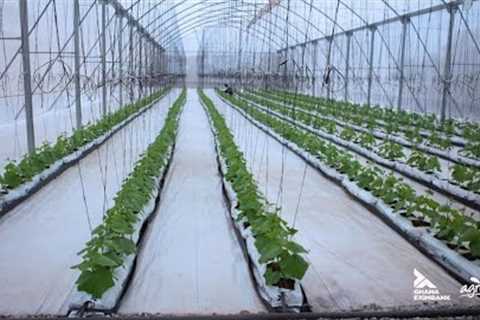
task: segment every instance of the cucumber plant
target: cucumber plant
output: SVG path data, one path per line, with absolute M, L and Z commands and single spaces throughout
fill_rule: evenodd
M 451 148 L 453 144 L 449 136 L 444 137 L 440 136 L 436 131 L 432 131 L 430 135 L 428 136 L 427 140 L 430 145 L 437 147 L 443 150 L 447 150 Z
M 19 186 L 29 181 L 36 175 L 48 168 L 55 162 L 76 151 L 83 146 L 111 130 L 115 126 L 165 94 L 169 90 L 166 88 L 156 92 L 149 96 L 124 107 L 117 111 L 107 115 L 97 122 L 83 127 L 74 131 L 70 137 L 65 137 L 63 134 L 58 137 L 55 143 L 51 145 L 45 142 L 32 153 L 26 155 L 20 160 L 18 164 L 14 161 L 7 162 L 3 175 L 0 175 L 0 187 L 6 192 Z
M 294 93 L 286 91 L 272 90 L 265 91 L 259 90 L 254 93 L 282 102 L 291 101 L 295 98 L 295 104 L 304 108 L 310 108 L 314 105 L 321 110 L 322 114 L 333 116 L 347 122 L 350 122 L 370 128 L 377 127 L 384 127 L 388 133 L 397 133 L 404 130 L 407 136 L 409 132 L 415 131 L 426 130 L 434 135 L 430 145 L 443 149 L 451 148 L 449 136 L 459 135 L 469 142 L 480 142 L 480 124 L 471 122 L 463 122 L 452 119 L 440 122 L 434 114 L 421 114 L 413 112 L 408 112 L 404 110 L 398 111 L 387 108 L 382 108 L 378 106 L 360 105 L 342 101 L 327 100 L 321 97 L 314 97 L 299 93 Z M 420 143 L 423 137 L 415 136 L 413 142 Z M 444 137 L 440 137 L 438 133 L 441 133 Z
M 355 130 L 354 130 L 350 127 L 345 127 L 340 134 L 340 138 L 345 139 L 343 140 L 351 141 L 355 140 L 357 135 L 356 134 Z
M 225 177 L 231 184 L 237 196 L 239 214 L 238 219 L 245 219 L 246 225 L 251 231 L 255 239 L 254 243 L 260 255 L 259 262 L 266 265 L 266 270 L 263 275 L 267 284 L 283 288 L 293 289 L 293 281 L 302 279 L 308 268 L 308 264 L 302 256 L 307 251 L 300 245 L 291 239 L 297 233 L 296 229 L 292 228 L 280 217 L 278 208 L 273 208 L 261 194 L 253 177 L 246 167 L 246 162 L 242 154 L 236 145 L 223 117 L 216 109 L 212 101 L 199 89 L 198 93 L 202 100 L 212 122 L 222 157 L 225 161 L 227 168 Z
M 438 157 L 434 156 L 429 156 L 422 152 L 418 150 L 414 150 L 410 155 L 410 156 L 407 161 L 408 164 L 412 166 L 416 167 L 422 171 L 427 173 L 440 172 L 441 170 L 440 163 Z
M 303 132 L 298 128 L 250 106 L 242 100 L 217 91 L 225 99 L 235 106 L 247 113 L 250 117 L 271 128 L 271 130 L 289 140 L 300 148 L 304 149 L 316 158 L 348 176 L 349 180 L 353 182 L 359 187 L 368 191 L 393 209 L 395 213 L 406 216 L 413 221 L 417 219 L 430 226 L 429 231 L 436 237 L 460 248 L 464 248 L 473 258 L 480 258 L 480 223 L 456 208 L 440 204 L 429 195 L 417 195 L 414 189 L 407 183 L 389 174 L 388 175 L 381 169 L 368 163 L 360 164 L 357 160 L 350 156 L 348 152 L 322 140 L 313 134 Z M 461 173 L 462 181 L 466 182 L 471 173 L 463 168 Z M 460 175 L 460 171 L 456 174 Z
M 480 158 L 480 142 L 473 142 L 471 141 L 466 144 L 464 150 L 463 148 L 463 153 L 470 157 L 475 158 Z
M 451 169 L 451 176 L 454 183 L 458 184 L 464 188 L 473 192 L 480 193 L 480 170 L 476 168 L 471 166 L 467 166 L 460 164 L 455 164 Z
M 399 144 L 389 140 L 387 140 L 379 147 L 378 152 L 381 156 L 385 158 L 393 161 L 401 159 L 405 157 L 405 155 L 403 151 L 403 147 Z
M 356 137 L 357 142 L 363 147 L 369 150 L 372 150 L 374 146 L 375 147 L 377 142 L 376 141 L 375 137 L 369 132 L 365 132 Z
M 155 185 L 155 178 L 159 176 L 167 163 L 167 156 L 169 148 L 173 145 L 178 127 L 178 116 L 186 100 L 186 93 L 185 88 L 168 112 L 164 125 L 160 133 L 154 141 L 147 149 L 140 160 L 138 160 L 132 172 L 124 182 L 114 199 L 114 205 L 105 213 L 103 222 L 92 231 L 92 236 L 83 249 L 77 254 L 81 256 L 81 262 L 71 268 L 80 270 L 80 275 L 76 281 L 77 289 L 89 294 L 95 299 L 100 299 L 106 291 L 115 285 L 115 271 L 124 265 L 126 258 L 136 252 L 136 243 L 132 240 L 136 225 L 140 221 L 140 217 L 146 204 L 150 201 Z

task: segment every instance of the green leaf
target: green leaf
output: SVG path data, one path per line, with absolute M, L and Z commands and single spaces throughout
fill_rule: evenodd
M 111 241 L 111 246 L 112 244 L 113 249 L 119 253 L 122 253 L 128 255 L 135 253 L 136 249 L 136 245 L 132 240 L 125 238 L 116 238 Z
M 296 253 L 298 254 L 303 253 L 307 253 L 307 250 L 306 250 L 300 245 L 295 242 L 289 240 L 285 246 L 291 253 Z
M 5 167 L 3 176 L 1 178 L 1 184 L 7 188 L 11 189 L 15 188 L 20 185 L 23 181 L 18 168 L 13 162 L 9 162 Z
M 116 267 L 117 265 L 117 264 L 114 260 L 110 258 L 105 255 L 95 255 L 92 259 L 92 263 L 96 265 L 107 267 Z
M 477 230 L 479 229 L 473 227 L 469 227 L 460 235 L 462 240 L 465 241 L 474 242 L 480 240 L 480 230 Z
M 274 241 L 270 241 L 263 249 L 261 253 L 260 251 L 261 257 L 259 260 L 260 263 L 266 263 L 278 256 L 283 252 L 283 248 L 276 242 Z
M 285 275 L 292 278 L 298 279 L 302 279 L 305 273 L 308 268 L 308 263 L 299 255 L 295 254 L 293 255 L 288 255 L 284 260 L 283 258 L 281 263 L 282 267 L 282 270 Z
M 264 272 L 264 277 L 267 285 L 273 286 L 274 285 L 278 283 L 282 277 L 282 275 L 281 273 L 277 271 L 273 271 L 269 268 L 268 267 L 265 273 Z
M 113 274 L 111 270 L 107 268 L 98 268 L 93 271 L 86 271 L 82 272 L 76 283 L 79 290 L 87 293 L 91 295 L 96 299 L 100 299 L 105 292 L 114 285 Z
M 480 238 L 478 238 L 473 241 L 471 241 L 469 245 L 470 249 L 470 251 L 472 254 L 472 255 L 476 257 L 480 257 Z

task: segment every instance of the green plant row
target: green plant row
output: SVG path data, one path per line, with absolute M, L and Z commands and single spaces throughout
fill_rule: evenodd
M 372 119 L 378 119 L 387 123 L 392 122 L 398 123 L 399 125 L 411 127 L 416 127 L 431 131 L 436 131 L 441 132 L 447 135 L 459 135 L 472 142 L 480 142 L 480 123 L 465 121 L 460 121 L 453 119 L 449 119 L 443 122 L 438 119 L 435 114 L 422 114 L 400 110 L 400 111 L 389 108 L 382 108 L 379 106 L 360 105 L 348 102 L 342 101 L 329 100 L 321 97 L 315 97 L 303 94 L 276 90 L 278 91 L 269 91 L 272 93 L 282 97 L 282 98 L 299 99 L 309 103 L 327 105 L 334 105 L 338 108 L 346 109 L 358 115 Z
M 238 198 L 239 220 L 244 218 L 255 239 L 255 245 L 260 255 L 259 263 L 266 264 L 267 268 L 264 277 L 267 284 L 285 288 L 287 283 L 291 283 L 293 279 L 301 280 L 308 268 L 308 264 L 301 255 L 307 252 L 303 247 L 291 239 L 298 231 L 290 226 L 280 217 L 278 208 L 273 208 L 261 194 L 251 173 L 247 170 L 246 163 L 242 153 L 235 144 L 233 136 L 227 126 L 223 117 L 216 109 L 213 103 L 200 89 L 199 94 L 208 111 L 216 133 L 221 154 L 226 163 L 227 169 L 225 178 L 229 181 Z
M 185 88 L 168 112 L 163 128 L 155 140 L 147 149 L 141 159 L 137 161 L 134 169 L 124 181 L 120 190 L 114 198 L 114 204 L 106 213 L 102 223 L 92 231 L 92 237 L 86 244 L 85 248 L 78 253 L 81 257 L 81 263 L 72 267 L 81 271 L 76 283 L 78 290 L 90 294 L 93 298 L 98 299 L 110 288 L 114 286 L 116 280 L 114 274 L 115 270 L 124 265 L 126 257 L 136 252 L 136 244 L 132 239 L 136 231 L 135 226 L 141 219 L 142 210 L 150 200 L 156 187 L 156 179 L 161 173 L 168 161 L 169 150 L 174 144 L 178 126 L 178 118 L 186 99 L 186 93 Z
M 372 150 L 382 157 L 391 161 L 406 160 L 407 164 L 420 170 L 426 173 L 441 172 L 441 167 L 438 157 L 433 155 L 431 156 L 419 150 L 414 147 L 408 158 L 406 157 L 403 146 L 391 140 L 386 139 L 382 144 L 378 145 L 374 136 L 370 133 L 361 133 L 356 131 L 350 127 L 344 127 L 340 132 L 339 137 L 345 140 L 357 143 L 365 149 Z M 267 99 L 247 93 L 239 94 L 240 98 L 241 97 L 302 122 L 304 124 L 331 134 L 337 134 L 338 127 L 334 121 L 329 119 L 318 116 L 314 116 L 310 113 L 297 109 L 286 108 L 279 104 Z M 474 167 L 461 164 L 455 164 L 450 169 L 449 175 L 451 183 L 462 186 L 465 190 L 480 193 L 480 169 Z
M 374 152 L 381 157 L 391 161 L 406 160 L 409 165 L 427 173 L 441 172 L 440 162 L 437 156 L 430 156 L 419 150 L 414 150 L 407 159 L 403 146 L 393 141 L 386 139 L 380 144 L 371 132 L 358 132 L 350 127 L 344 127 L 340 129 L 333 120 L 316 116 L 302 110 L 291 108 L 286 108 L 282 105 L 255 95 L 245 93 L 238 95 L 248 101 L 252 101 L 269 109 L 301 122 L 306 125 L 323 131 L 329 134 L 335 135 L 344 140 L 356 143 L 366 149 Z
M 396 213 L 406 217 L 413 222 L 428 226 L 431 233 L 436 237 L 444 241 L 450 246 L 467 257 L 474 258 L 480 257 L 480 223 L 458 210 L 447 205 L 441 205 L 430 196 L 426 195 L 418 196 L 411 186 L 392 174 L 388 174 L 378 167 L 370 164 L 362 164 L 348 152 L 337 147 L 333 144 L 319 138 L 315 135 L 299 129 L 250 105 L 237 97 L 227 95 L 222 92 L 217 93 L 232 104 L 241 109 L 257 121 L 270 128 L 277 134 L 296 145 L 330 167 L 347 176 L 351 182 L 380 199 Z
M 107 115 L 95 123 L 87 125 L 79 129 L 76 129 L 70 137 L 61 134 L 53 144 L 44 143 L 32 153 L 24 156 L 18 163 L 11 161 L 5 166 L 3 175 L 0 175 L 0 188 L 7 192 L 31 180 L 36 175 L 49 168 L 53 163 L 78 150 L 83 146 L 89 143 L 110 131 L 115 126 L 161 97 L 167 93 L 170 88 L 165 88 L 156 92 L 151 95 L 126 106 L 113 113 Z
M 466 166 L 458 164 L 455 164 L 452 169 L 452 173 L 451 175 L 454 182 L 462 187 L 467 190 L 471 190 L 479 194 L 480 194 L 480 169 L 473 167 Z
M 384 131 L 389 134 L 404 135 L 407 140 L 413 145 L 417 145 L 424 142 L 433 147 L 443 150 L 449 150 L 453 145 L 450 135 L 445 136 L 441 135 L 436 131 L 432 130 L 428 137 L 424 138 L 420 132 L 422 126 L 406 125 L 394 119 L 380 121 L 374 114 L 366 113 L 362 113 L 365 107 L 361 107 L 353 104 L 326 100 L 323 103 L 310 101 L 324 98 L 305 98 L 301 95 L 296 98 L 290 94 L 285 94 L 274 91 L 258 91 L 254 93 L 279 102 L 287 102 L 295 105 L 301 108 L 312 112 L 316 112 L 323 116 L 333 117 L 347 124 L 352 124 L 360 127 L 364 127 L 370 130 L 378 129 Z

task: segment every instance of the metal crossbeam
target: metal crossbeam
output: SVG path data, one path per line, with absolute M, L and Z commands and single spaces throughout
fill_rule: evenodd
M 354 28 L 335 33 L 336 34 L 323 36 L 319 38 L 313 39 L 303 42 L 298 43 L 288 47 L 289 49 L 307 44 L 312 43 L 316 41 L 326 40 L 331 37 L 336 37 L 348 34 L 371 29 L 376 28 L 383 25 L 399 22 L 419 16 L 432 13 L 443 10 L 453 8 L 457 8 L 467 0 L 454 0 L 449 2 L 445 1 L 443 3 L 430 7 L 421 9 L 403 14 L 397 15 L 394 17 L 380 21 L 364 25 Z M 288 48 L 282 48 L 277 51 L 284 51 Z M 479 0 L 470 0 L 474 2 Z
M 143 26 L 134 16 L 130 14 L 128 10 L 123 7 L 118 0 L 100 0 L 110 5 L 116 10 L 117 14 L 119 14 L 126 18 L 129 24 L 133 25 L 141 35 L 163 51 L 165 50 L 155 39 Z

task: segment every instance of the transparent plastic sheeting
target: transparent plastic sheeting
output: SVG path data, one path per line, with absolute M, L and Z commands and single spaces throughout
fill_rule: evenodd
M 51 109 L 43 108 L 38 108 L 34 110 L 35 114 L 34 122 L 36 147 L 38 147 L 45 142 L 51 143 L 56 141 L 57 137 L 62 134 L 70 136 L 76 124 L 76 111 L 71 101 L 62 96 Z M 20 112 L 20 108 L 13 108 L 9 105 L 5 104 L 5 99 L 0 99 L 0 172 L 3 172 L 3 168 L 8 160 L 13 160 L 20 159 L 27 151 L 26 126 L 24 112 Z M 100 89 L 96 95 L 82 94 L 82 124 L 90 123 L 101 117 L 102 108 L 101 103 Z M 33 95 L 33 101 L 34 105 L 39 106 L 49 105 L 58 98 L 56 93 L 49 93 L 51 94 Z M 115 112 L 119 107 L 117 101 L 108 104 L 109 112 Z M 114 87 L 113 91 L 118 96 L 119 87 Z M 14 121 L 17 112 L 19 117 L 18 120 Z M 127 99 L 124 92 L 124 102 L 127 103 Z M 135 91 L 135 98 L 139 94 Z M 23 108 L 23 103 L 18 104 Z
M 414 268 L 425 275 L 438 289 L 441 295 L 450 295 L 451 300 L 446 302 L 437 302 L 436 306 L 443 305 L 472 305 L 475 301 L 460 297 L 461 284 L 452 278 L 434 262 L 430 260 L 364 207 L 354 200 L 341 188 L 310 167 L 307 167 L 303 188 L 302 183 L 305 167 L 305 162 L 252 124 L 232 108 L 220 100 L 212 90 L 206 91 L 225 118 L 235 137 L 236 142 L 244 153 L 248 164 L 261 189 L 270 201 L 282 207 L 281 214 L 289 224 L 294 224 L 299 231 L 296 239 L 309 251 L 307 257 L 311 265 L 302 281 L 309 302 L 315 311 L 346 309 L 355 309 L 370 306 L 391 307 L 419 305 L 425 302 L 414 300 Z M 284 160 L 283 192 L 278 192 L 282 174 L 282 155 Z M 295 219 L 296 206 L 299 204 L 298 213 Z M 299 195 L 301 188 L 303 192 L 299 203 Z
M 186 104 L 181 119 L 174 156 L 167 177 L 156 216 L 145 235 L 144 245 L 137 261 L 137 268 L 119 312 L 124 314 L 141 313 L 184 314 L 222 314 L 265 311 L 262 303 L 256 294 L 245 259 L 234 231 L 231 219 L 224 203 L 218 170 L 213 137 L 205 114 L 195 90 L 189 90 Z
M 0 315 L 55 314 L 66 314 L 69 303 L 67 298 L 74 288 L 74 283 L 78 276 L 78 271 L 70 269 L 72 265 L 77 264 L 81 259 L 76 255 L 90 238 L 90 233 L 87 212 L 93 229 L 101 222 L 104 210 L 113 205 L 113 198 L 119 189 L 123 180 L 133 168 L 140 155 L 156 137 L 162 128 L 168 109 L 179 94 L 179 90 L 172 90 L 169 94 L 147 111 L 118 132 L 99 148 L 44 187 L 30 198 L 16 207 L 0 220 L 0 307 Z M 85 187 L 86 206 L 83 200 L 81 178 Z

